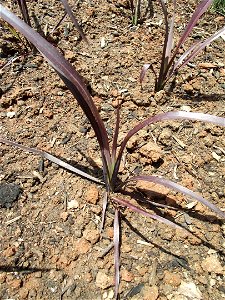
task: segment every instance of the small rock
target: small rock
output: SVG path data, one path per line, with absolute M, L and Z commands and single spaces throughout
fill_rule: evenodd
M 73 200 L 68 201 L 67 206 L 68 209 L 75 209 L 79 207 L 79 204 L 77 200 L 73 199 Z
M 110 277 L 103 271 L 99 271 L 97 274 L 96 279 L 96 286 L 102 289 L 105 289 L 111 286 L 112 285 L 112 281 Z
M 145 286 L 142 291 L 143 297 L 142 299 L 145 300 L 156 300 L 158 298 L 159 294 L 158 287 L 154 285 L 155 286 L 148 287 L 150 286 Z
M 131 282 L 134 278 L 134 275 L 132 273 L 125 269 L 124 269 L 122 270 L 121 271 L 121 279 L 127 282 Z
M 170 129 L 168 128 L 163 128 L 163 129 L 158 138 L 158 141 L 162 143 L 163 144 L 168 146 L 171 142 L 172 137 L 173 135 Z
M 75 251 L 79 254 L 84 254 L 88 252 L 91 248 L 91 245 L 86 239 L 82 238 L 78 240 L 75 246 Z
M 165 198 L 168 194 L 170 191 L 169 189 L 161 185 L 150 182 L 146 182 L 142 181 L 137 183 L 137 188 L 143 192 L 149 197 L 152 198 L 152 197 Z
M 90 242 L 91 242 L 92 245 L 96 243 L 99 239 L 100 235 L 98 230 L 96 229 L 91 229 L 93 230 L 86 229 L 83 233 L 83 237 Z
M 15 247 L 8 247 L 7 249 L 3 251 L 3 256 L 5 257 L 9 257 L 13 256 L 16 252 L 16 251 Z
M 27 288 L 24 287 L 20 288 L 20 289 L 18 293 L 19 293 L 19 298 L 22 299 L 27 299 L 28 294 L 29 292 Z
M 15 290 L 15 289 L 19 289 L 20 288 L 22 284 L 22 280 L 20 279 L 13 279 L 9 284 L 11 288 Z
M 185 92 L 190 93 L 193 91 L 193 87 L 190 83 L 186 83 L 182 86 Z
M 203 269 L 204 270 L 210 273 L 213 272 L 217 274 L 223 274 L 224 272 L 223 268 L 221 264 L 216 255 L 211 255 L 206 258 L 205 258 L 201 264 L 201 265 Z
M 98 201 L 99 193 L 97 188 L 95 187 L 97 186 L 91 185 L 87 191 L 85 195 L 85 198 L 87 202 L 92 204 L 96 205 L 97 201 Z
M 67 60 L 71 60 L 70 61 L 75 59 L 75 53 L 74 52 L 70 50 L 66 50 L 64 54 L 64 55 Z
M 166 270 L 164 273 L 164 277 L 163 281 L 167 284 L 171 285 L 175 287 L 180 285 L 181 281 L 181 278 L 179 274 L 173 273 L 170 272 Z
M 44 109 L 43 113 L 45 117 L 49 118 L 50 119 L 54 118 L 53 117 L 53 112 L 48 109 Z
M 204 298 L 202 298 L 202 294 L 201 292 L 195 284 L 194 282 L 186 282 L 182 281 L 180 286 L 178 290 L 178 293 L 184 296 L 186 296 L 191 300 L 200 300 Z
M 139 149 L 139 152 L 144 156 L 149 158 L 151 162 L 157 162 L 161 158 L 162 154 L 161 150 L 159 146 L 153 142 L 149 142 L 143 146 Z
M 8 118 L 12 118 L 17 114 L 14 112 L 7 112 L 6 115 Z
M 69 213 L 65 211 L 60 214 L 60 218 L 64 221 L 66 221 L 68 217 Z
M 199 68 L 207 69 L 211 68 L 215 68 L 218 66 L 212 63 L 204 62 L 206 63 L 199 63 L 198 67 L 199 65 Z
M 8 208 L 12 207 L 12 203 L 17 200 L 21 192 L 21 189 L 19 185 L 12 183 L 6 184 L 8 183 L 1 183 L 0 186 L 0 207 L 7 208 Z
M 161 104 L 165 102 L 163 101 L 166 101 L 166 94 L 164 90 L 160 90 L 160 91 L 155 93 L 154 98 L 156 102 L 157 103 Z
M 6 273 L 0 273 L 0 284 L 3 284 L 5 281 L 7 277 Z

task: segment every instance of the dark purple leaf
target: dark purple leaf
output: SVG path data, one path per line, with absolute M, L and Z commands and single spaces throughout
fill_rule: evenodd
M 30 27 L 31 25 L 30 19 L 29 15 L 27 5 L 25 0 L 17 0 L 18 3 L 23 17 L 23 19 Z
M 35 31 L 26 24 L 16 16 L 0 4 L 1 16 L 5 21 L 12 25 L 15 29 L 19 31 L 39 50 L 49 63 L 56 71 L 75 97 L 89 120 L 94 130 L 100 146 L 102 154 L 103 164 L 104 168 L 109 165 L 111 161 L 109 149 L 109 145 L 108 136 L 104 124 L 92 99 L 92 98 L 85 85 L 82 78 L 74 68 L 61 54 L 57 49 Z
M 224 213 L 217 207 L 207 200 L 203 198 L 203 197 L 184 187 L 176 183 L 161 177 L 144 175 L 139 175 L 141 176 L 135 176 L 129 179 L 128 182 L 131 181 L 144 181 L 151 182 L 162 185 L 175 190 L 186 195 L 187 196 L 189 196 L 196 200 L 200 202 L 222 217 L 224 220 L 225 218 L 225 213 Z
M 7 140 L 0 137 L 0 143 L 2 143 L 16 147 L 22 149 L 23 151 L 30 152 L 34 154 L 39 155 L 44 158 L 45 158 L 62 167 L 66 169 L 83 177 L 93 181 L 97 183 L 102 183 L 100 180 L 78 169 L 63 161 L 44 151 L 39 150 L 34 148 L 27 147 L 12 141 Z
M 212 123 L 221 126 L 225 127 L 225 118 L 219 117 L 212 115 L 208 114 L 191 112 L 178 111 L 176 112 L 168 112 L 164 113 L 148 118 L 141 122 L 128 132 L 127 136 L 124 139 L 121 145 L 115 166 L 112 181 L 116 181 L 117 176 L 122 156 L 122 155 L 127 143 L 131 137 L 146 126 L 161 121 L 185 119 L 196 121 L 202 121 Z
M 176 49 L 178 49 L 174 52 L 177 52 L 182 44 L 184 43 L 194 27 L 196 25 L 203 13 L 205 13 L 205 12 L 211 4 L 212 4 L 213 0 L 204 0 L 200 2 L 193 14 L 188 24 L 187 24 L 185 29 L 177 45 Z
M 114 134 L 113 138 L 112 151 L 112 160 L 114 164 L 116 157 L 117 143 L 119 131 L 120 119 L 120 104 L 117 108 L 116 113 L 116 121 Z
M 138 213 L 146 217 L 150 217 L 152 219 L 156 220 L 160 222 L 178 229 L 183 229 L 182 227 L 164 218 L 157 215 L 151 214 L 140 208 L 132 204 L 128 201 L 120 198 L 114 197 L 111 198 L 111 199 L 118 204 L 124 207 L 126 207 L 133 211 Z
M 83 40 L 87 43 L 88 43 L 88 41 L 83 31 L 74 15 L 69 5 L 67 0 L 60 0 L 62 3 L 67 13 L 70 17 L 74 24 L 77 30 L 81 36 Z
M 198 43 L 190 47 L 180 58 L 176 63 L 174 67 L 174 71 L 175 71 L 184 66 L 188 64 L 194 57 L 198 55 L 200 51 L 201 51 L 212 42 L 218 38 L 223 34 L 225 34 L 225 26 L 218 31 L 203 42 Z
M 118 299 L 119 291 L 120 275 L 119 277 L 120 261 L 120 213 L 118 209 L 115 209 L 114 226 L 114 240 L 113 238 L 114 244 L 114 256 L 115 274 L 115 299 Z

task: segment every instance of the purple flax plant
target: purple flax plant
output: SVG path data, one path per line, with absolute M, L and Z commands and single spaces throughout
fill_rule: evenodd
M 174 30 L 176 10 L 177 8 L 176 0 L 173 0 L 173 5 L 174 7 L 172 17 L 170 23 L 168 16 L 168 11 L 164 0 L 158 0 L 162 8 L 163 13 L 165 22 L 165 35 L 159 73 L 158 76 L 152 65 L 148 63 L 143 65 L 140 75 L 140 83 L 142 84 L 147 71 L 150 68 L 153 72 L 155 76 L 155 93 L 163 89 L 170 78 L 177 74 L 180 68 L 185 66 L 193 59 L 207 46 L 215 40 L 225 33 L 225 26 L 204 41 L 200 41 L 192 45 L 178 58 L 179 51 L 184 45 L 187 39 L 190 35 L 193 29 L 201 17 L 212 3 L 214 0 L 202 0 L 198 5 L 189 21 L 184 30 L 176 46 L 177 47 L 173 47 L 174 39 Z
M 109 202 L 113 203 L 115 208 L 114 225 L 114 249 L 115 271 L 115 298 L 119 299 L 119 287 L 120 279 L 119 275 L 120 263 L 120 233 L 121 207 L 127 208 L 146 217 L 153 219 L 175 228 L 183 228 L 173 222 L 156 214 L 151 214 L 137 205 L 135 205 L 123 197 L 123 192 L 129 182 L 145 181 L 152 182 L 168 187 L 184 194 L 198 201 L 216 213 L 225 220 L 224 212 L 207 200 L 190 190 L 165 178 L 154 176 L 141 175 L 128 178 L 125 182 L 121 184 L 118 174 L 122 156 L 126 148 L 127 143 L 131 137 L 146 126 L 159 122 L 171 120 L 181 120 L 186 119 L 196 121 L 208 122 L 225 127 L 225 118 L 207 114 L 179 111 L 167 112 L 152 116 L 141 122 L 128 132 L 118 150 L 118 138 L 120 123 L 120 107 L 117 108 L 116 121 L 112 144 L 110 141 L 104 124 L 90 94 L 81 77 L 75 69 L 63 56 L 58 50 L 29 26 L 0 4 L 1 17 L 22 34 L 35 46 L 57 73 L 77 100 L 83 111 L 87 117 L 95 133 L 101 151 L 102 165 L 104 183 L 106 190 L 103 201 L 101 229 L 103 229 L 107 205 Z M 77 174 L 97 183 L 103 183 L 99 179 L 82 172 L 78 169 L 46 152 L 36 149 L 27 147 L 0 136 L 0 143 L 2 143 L 17 147 L 27 152 L 31 152 L 51 161 Z

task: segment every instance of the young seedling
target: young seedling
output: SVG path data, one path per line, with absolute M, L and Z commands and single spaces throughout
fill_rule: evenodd
M 130 0 L 130 5 L 132 16 L 132 24 L 136 26 L 137 25 L 140 18 L 140 12 L 141 0 Z
M 82 109 L 90 122 L 96 136 L 100 148 L 102 160 L 102 167 L 106 191 L 103 202 L 101 230 L 103 228 L 107 204 L 109 201 L 113 203 L 115 208 L 114 225 L 114 249 L 115 271 L 115 296 L 117 300 L 119 296 L 119 285 L 120 279 L 119 275 L 120 263 L 120 231 L 121 207 L 126 207 L 133 211 L 158 221 L 175 228 L 181 228 L 179 225 L 158 215 L 148 213 L 147 211 L 123 198 L 124 187 L 129 183 L 140 181 L 146 181 L 156 183 L 170 188 L 189 196 L 203 204 L 219 215 L 221 218 L 225 218 L 225 214 L 217 207 L 199 195 L 188 189 L 180 185 L 162 177 L 142 175 L 132 177 L 121 183 L 118 173 L 121 162 L 122 156 L 126 148 L 127 143 L 132 136 L 145 127 L 151 124 L 168 120 L 181 120 L 186 119 L 190 120 L 208 122 L 225 127 L 225 118 L 214 116 L 209 114 L 186 112 L 181 111 L 162 113 L 148 118 L 140 123 L 130 130 L 124 139 L 118 151 L 118 142 L 117 144 L 120 124 L 119 107 L 117 110 L 117 114 L 113 140 L 111 145 L 105 126 L 94 103 L 92 98 L 85 85 L 81 77 L 71 64 L 65 59 L 57 49 L 21 20 L 1 5 L 0 9 L 2 13 L 2 18 L 27 38 L 40 52 L 61 78 L 77 100 Z M 46 152 L 39 150 L 27 147 L 0 137 L 0 143 L 4 143 L 9 145 L 18 147 L 23 150 L 37 154 L 77 174 L 101 184 L 99 179 L 91 176 L 77 169 Z
M 140 79 L 140 83 L 142 84 L 146 73 L 149 68 L 152 70 L 156 78 L 155 81 L 155 91 L 157 92 L 163 89 L 168 81 L 172 76 L 176 75 L 180 68 L 185 66 L 203 50 L 207 46 L 215 40 L 225 33 L 225 26 L 204 41 L 202 42 L 200 41 L 194 44 L 187 50 L 178 58 L 179 51 L 184 44 L 202 15 L 208 8 L 212 3 L 213 0 L 202 0 L 197 7 L 185 28 L 175 48 L 173 48 L 174 38 L 174 27 L 177 4 L 176 5 L 176 0 L 173 0 L 173 4 L 174 8 L 172 18 L 169 26 L 168 12 L 167 8 L 163 0 L 158 0 L 161 5 L 164 17 L 165 23 L 165 36 L 159 74 L 158 75 L 151 64 L 145 64 L 141 70 Z

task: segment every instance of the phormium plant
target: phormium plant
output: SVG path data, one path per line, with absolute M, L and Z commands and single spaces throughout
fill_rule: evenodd
M 2 18 L 27 38 L 36 47 L 62 79 L 77 100 L 83 111 L 89 120 L 94 131 L 100 148 L 102 160 L 102 167 L 106 192 L 103 200 L 102 219 L 101 229 L 103 228 L 107 204 L 109 201 L 114 203 L 115 210 L 114 223 L 114 247 L 115 269 L 115 296 L 117 300 L 119 296 L 120 241 L 120 221 L 121 207 L 126 207 L 133 211 L 156 220 L 170 226 L 177 228 L 181 228 L 180 226 L 158 215 L 149 213 L 145 210 L 131 203 L 122 196 L 125 188 L 128 183 L 140 181 L 146 181 L 159 184 L 175 190 L 195 199 L 205 205 L 224 219 L 225 215 L 220 209 L 199 195 L 188 189 L 176 183 L 164 178 L 155 176 L 140 175 L 128 178 L 125 182 L 120 182 L 118 174 L 121 160 L 128 141 L 135 134 L 146 126 L 159 122 L 169 120 L 180 120 L 187 119 L 208 122 L 225 127 L 225 118 L 208 114 L 178 111 L 167 112 L 152 116 L 141 122 L 128 132 L 119 149 L 117 141 L 119 132 L 120 122 L 119 112 L 120 108 L 117 108 L 117 115 L 113 140 L 110 142 L 105 126 L 102 120 L 90 94 L 83 82 L 82 78 L 74 68 L 62 55 L 59 51 L 30 27 L 4 7 L 0 5 L 1 14 Z M 3 143 L 21 148 L 22 150 L 31 152 L 39 155 L 73 172 L 96 182 L 100 184 L 100 180 L 85 173 L 46 152 L 37 149 L 29 148 L 4 138 L 0 136 L 0 143 Z
M 168 15 L 168 11 L 164 0 L 157 0 L 160 2 L 163 12 L 165 23 L 165 37 L 163 47 L 162 57 L 160 63 L 160 70 L 158 75 L 151 64 L 145 64 L 141 70 L 140 79 L 141 84 L 145 76 L 147 70 L 150 68 L 153 72 L 155 76 L 155 91 L 157 92 L 163 89 L 170 78 L 177 74 L 180 68 L 185 66 L 203 50 L 207 46 L 212 42 L 225 33 L 225 26 L 204 41 L 195 43 L 190 47 L 177 59 L 178 54 L 180 49 L 184 46 L 184 44 L 202 15 L 208 8 L 212 4 L 213 0 L 203 0 L 199 3 L 197 7 L 185 28 L 175 48 L 173 48 L 174 38 L 174 30 L 176 11 L 177 5 L 175 0 L 173 0 L 173 4 L 174 8 L 170 24 L 169 23 Z

